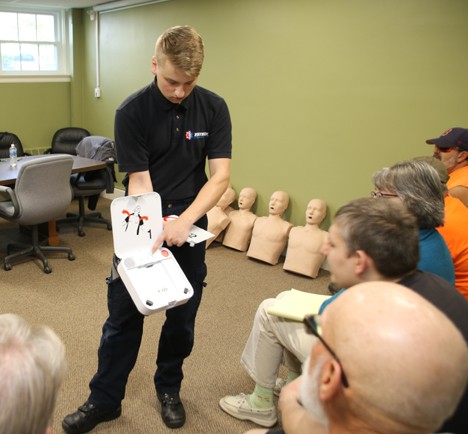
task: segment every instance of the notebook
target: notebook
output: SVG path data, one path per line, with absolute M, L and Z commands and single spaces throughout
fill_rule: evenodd
M 274 315 L 301 322 L 305 315 L 314 314 L 318 313 L 319 309 L 324 301 L 330 298 L 332 296 L 315 294 L 300 291 L 295 289 L 291 289 L 290 292 L 280 299 L 272 306 L 268 308 L 268 313 Z

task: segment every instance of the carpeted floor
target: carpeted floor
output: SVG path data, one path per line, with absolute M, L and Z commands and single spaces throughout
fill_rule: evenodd
M 328 295 L 329 272 L 322 270 L 315 280 L 282 271 L 282 262 L 275 266 L 248 259 L 244 253 L 231 250 L 214 241 L 207 251 L 208 276 L 206 280 L 207 284 L 197 319 L 195 346 L 192 354 L 184 364 L 185 378 L 182 385 L 181 396 L 187 412 L 187 423 L 176 432 L 185 433 L 241 433 L 258 426 L 250 422 L 237 420 L 224 413 L 218 406 L 218 400 L 226 394 L 251 393 L 254 383 L 238 362 L 249 333 L 256 310 L 261 301 L 291 288 Z M 61 420 L 85 401 L 89 393 L 88 384 L 97 367 L 97 353 L 102 327 L 107 315 L 106 296 L 106 278 L 109 274 L 113 248 L 112 233 L 103 225 L 91 224 L 85 227 L 86 237 L 78 237 L 76 228 L 71 225 L 60 226 L 61 245 L 72 247 L 76 261 L 69 262 L 66 254 L 49 254 L 51 274 L 44 274 L 40 260 L 29 258 L 13 261 L 11 271 L 0 270 L 0 313 L 12 312 L 22 316 L 33 324 L 46 324 L 52 327 L 64 341 L 67 349 L 68 371 L 60 393 L 55 414 L 53 432 L 62 433 Z M 121 418 L 99 425 L 92 433 L 173 433 L 163 424 L 152 380 L 160 330 L 164 320 L 164 313 L 158 313 L 147 318 L 138 361 L 130 376 Z M 0 220 L 0 261 L 6 256 L 6 246 L 10 241 L 28 240 L 14 225 Z M 108 219 L 110 200 L 100 199 L 98 209 Z M 69 211 L 77 211 L 77 202 L 73 202 Z M 281 429 L 281 419 L 276 428 Z

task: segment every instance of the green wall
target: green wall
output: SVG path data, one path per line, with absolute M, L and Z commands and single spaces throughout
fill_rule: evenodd
M 25 150 L 36 148 L 46 148 L 50 147 L 53 134 L 60 128 L 70 126 L 70 82 L 61 82 L 57 83 L 0 83 L 0 132 L 6 131 L 16 134 L 20 139 Z
M 377 169 L 400 160 L 431 153 L 425 139 L 436 137 L 451 126 L 468 127 L 466 72 L 468 68 L 468 2 L 463 0 L 239 0 L 228 2 L 217 0 L 172 0 L 167 2 L 100 15 L 99 45 L 101 98 L 93 98 L 96 85 L 95 21 L 90 21 L 86 10 L 80 10 L 81 22 L 74 16 L 81 39 L 74 42 L 80 51 L 75 57 L 75 80 L 69 93 L 70 107 L 60 114 L 90 130 L 92 134 L 113 137 L 113 120 L 115 109 L 127 96 L 152 81 L 151 64 L 155 41 L 161 32 L 173 25 L 192 25 L 199 31 L 205 41 L 206 57 L 199 84 L 224 96 L 230 108 L 233 124 L 233 153 L 231 182 L 237 193 L 245 186 L 254 187 L 259 195 L 254 211 L 259 215 L 266 215 L 269 197 L 276 189 L 289 192 L 291 204 L 284 217 L 296 225 L 303 225 L 306 205 L 312 198 L 319 197 L 327 201 L 329 212 L 323 228 L 330 224 L 330 216 L 344 203 L 356 197 L 367 196 L 372 189 L 371 176 Z M 14 110 L 21 114 L 21 106 L 13 99 Z

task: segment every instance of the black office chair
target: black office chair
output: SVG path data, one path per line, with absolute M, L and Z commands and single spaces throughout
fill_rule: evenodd
M 100 170 L 76 174 L 71 176 L 71 182 L 75 197 L 79 198 L 79 214 L 67 213 L 67 217 L 56 221 L 57 225 L 67 222 L 78 222 L 78 235 L 81 237 L 85 236 L 83 226 L 86 221 L 103 224 L 107 225 L 107 230 L 112 230 L 112 226 L 110 221 L 103 218 L 101 212 L 85 213 L 85 204 L 84 199 L 88 196 L 88 209 L 95 210 L 99 196 L 104 190 L 110 194 L 114 192 L 114 184 L 116 180 L 114 165 L 116 162 L 116 156 L 114 142 L 109 138 L 98 136 L 90 136 L 84 138 L 76 147 L 77 155 L 83 157 L 106 162 L 106 168 Z
M 74 159 L 68 155 L 55 155 L 31 160 L 23 163 L 18 174 L 14 190 L 6 186 L 0 186 L 0 192 L 7 193 L 10 197 L 9 201 L 0 202 L 0 217 L 12 222 L 27 226 L 32 226 L 32 245 L 18 244 L 7 244 L 7 255 L 4 259 L 4 269 L 8 272 L 11 268 L 10 261 L 16 258 L 32 255 L 38 257 L 43 262 L 44 272 L 48 274 L 52 271 L 43 252 L 67 252 L 69 261 L 75 259 L 71 249 L 67 247 L 44 246 L 39 242 L 38 225 L 55 219 L 68 209 L 73 197 L 73 193 L 69 181 Z M 11 253 L 19 249 L 18 253 Z
M 76 151 L 76 147 L 81 140 L 86 137 L 90 136 L 90 133 L 86 129 L 74 127 L 66 127 L 58 130 L 54 135 L 52 141 L 51 148 L 49 148 L 43 153 L 48 154 L 53 154 L 60 153 L 64 154 L 77 155 Z
M 19 138 L 15 134 L 6 132 L 0 132 L 0 158 L 9 158 L 9 151 L 11 144 L 15 144 L 17 151 L 17 156 L 30 155 L 25 153 L 24 152 L 23 147 L 21 142 Z

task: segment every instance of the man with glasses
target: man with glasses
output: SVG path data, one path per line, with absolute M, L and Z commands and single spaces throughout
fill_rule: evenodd
M 450 318 L 468 342 L 468 302 L 451 284 L 441 277 L 415 269 L 419 258 L 418 229 L 415 217 L 400 204 L 390 200 L 376 200 L 368 197 L 352 201 L 339 209 L 329 230 L 329 238 L 322 248 L 322 253 L 328 257 L 332 282 L 342 288 L 348 288 L 360 283 L 375 281 L 396 282 L 413 290 L 437 307 Z M 316 339 L 305 333 L 301 323 L 267 314 L 268 309 L 277 299 L 267 299 L 258 307 L 252 330 L 241 358 L 241 363 L 256 383 L 255 390 L 249 395 L 226 396 L 220 400 L 220 407 L 233 417 L 244 420 L 250 420 L 262 426 L 271 427 L 276 423 L 277 417 L 272 398 L 282 358 L 289 371 L 287 379 L 291 381 L 301 375 L 301 364 L 306 360 Z M 452 419 L 444 426 L 445 432 L 464 433 L 463 427 L 468 426 L 468 395 L 464 400 Z M 343 290 L 322 305 L 320 313 L 345 291 Z M 283 427 L 287 426 L 283 417 Z
M 468 350 L 462 335 L 448 318 L 432 304 L 414 292 L 398 284 L 387 282 L 366 282 L 350 288 L 326 309 L 323 315 L 306 317 L 304 321 L 306 331 L 318 337 L 304 366 L 304 374 L 282 390 L 279 403 L 286 432 L 295 433 L 307 432 L 336 434 L 353 433 L 377 434 L 434 433 L 455 410 L 468 380 Z M 434 373 L 450 373 L 442 378 Z M 256 430 L 249 434 L 271 432 Z
M 446 167 L 450 178 L 447 184 L 451 196 L 460 199 L 468 208 L 468 129 L 462 128 L 451 128 L 442 134 L 439 138 L 426 140 L 427 144 L 435 145 L 433 156 L 442 162 Z

